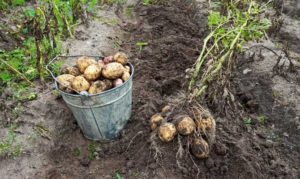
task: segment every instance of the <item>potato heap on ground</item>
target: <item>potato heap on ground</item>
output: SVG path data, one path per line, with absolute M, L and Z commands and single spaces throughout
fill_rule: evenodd
M 63 91 L 68 93 L 89 94 L 97 94 L 110 89 L 121 85 L 130 78 L 131 74 L 131 70 L 128 64 L 128 58 L 126 54 L 121 52 L 117 52 L 114 56 L 109 56 L 104 58 L 97 61 L 95 58 L 91 57 L 83 56 L 76 59 L 76 66 L 71 66 L 63 67 L 61 70 L 61 74 L 56 79 L 59 85 L 59 89 Z
M 193 118 L 187 115 L 177 115 L 170 119 L 168 119 L 169 122 L 166 121 L 166 117 L 172 113 L 172 107 L 168 105 L 163 107 L 161 112 L 153 115 L 150 119 L 150 126 L 151 130 L 157 132 L 159 139 L 163 142 L 170 142 L 174 139 L 177 134 L 185 137 L 189 136 L 191 139 L 190 151 L 196 158 L 201 159 L 207 158 L 209 156 L 210 148 L 214 141 L 215 135 L 215 128 L 216 126 L 214 118 L 206 111 L 199 112 L 193 115 Z

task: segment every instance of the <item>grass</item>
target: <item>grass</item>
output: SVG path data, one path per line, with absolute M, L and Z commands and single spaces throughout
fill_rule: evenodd
M 252 119 L 250 118 L 245 118 L 243 122 L 245 126 L 248 126 L 246 127 L 251 126 L 252 122 Z
M 22 149 L 21 150 L 21 146 L 16 140 L 16 135 L 14 131 L 17 127 L 16 124 L 12 124 L 9 128 L 8 130 L 8 134 L 2 139 L 0 139 L 0 156 L 6 156 L 14 158 L 18 157 L 21 153 Z
M 88 153 L 89 151 L 88 158 L 90 160 L 94 160 L 96 159 L 98 155 L 98 151 L 100 150 L 100 144 L 95 142 L 91 142 L 88 146 Z
M 141 52 L 146 45 L 147 47 L 148 43 L 146 42 L 140 41 L 136 43 L 136 45 L 139 49 L 139 52 Z

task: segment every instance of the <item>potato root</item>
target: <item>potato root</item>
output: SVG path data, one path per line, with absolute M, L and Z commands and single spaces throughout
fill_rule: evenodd
M 59 89 L 66 92 L 70 92 L 72 91 L 71 88 L 72 88 L 71 85 L 72 81 L 74 80 L 75 76 L 68 74 L 62 74 L 64 75 L 59 75 L 56 79 L 58 83 Z
M 115 54 L 114 57 L 113 57 L 115 61 L 123 65 L 126 65 L 128 62 L 128 58 L 126 54 L 122 52 L 119 52 Z
M 196 158 L 201 159 L 207 158 L 209 155 L 209 147 L 208 143 L 203 139 L 201 138 L 198 138 L 194 139 L 191 145 L 191 152 Z
M 130 76 L 129 72 L 125 71 L 124 72 L 122 76 L 122 79 L 125 83 L 130 77 Z
M 155 114 L 150 118 L 150 126 L 151 130 L 154 130 L 162 123 L 163 119 L 162 115 L 159 113 Z
M 84 73 L 84 77 L 88 80 L 93 81 L 91 80 L 95 80 L 99 78 L 101 74 L 101 67 L 99 65 L 95 64 L 93 64 L 89 65 L 85 70 Z
M 177 128 L 178 133 L 182 135 L 189 135 L 193 133 L 196 128 L 196 125 L 193 119 L 187 116 L 182 116 L 184 117 L 181 117 L 178 121 L 176 126 Z
M 90 87 L 90 85 L 88 81 L 82 76 L 78 76 L 74 78 L 71 84 L 72 88 L 78 92 L 87 91 Z
M 76 65 L 81 73 L 84 73 L 85 69 L 90 65 L 93 64 L 97 64 L 97 62 L 94 58 L 83 56 L 81 57 L 79 57 L 76 61 Z
M 164 142 L 169 142 L 173 140 L 176 134 L 176 128 L 174 124 L 168 122 L 163 124 L 159 127 L 158 134 L 160 139 Z
M 103 81 L 98 80 L 98 81 L 93 82 L 88 91 L 90 95 L 91 94 L 96 94 L 101 92 L 105 90 L 106 90 L 107 87 L 106 86 L 105 82 Z
M 124 69 L 123 65 L 120 65 L 122 64 L 115 62 L 111 62 L 113 63 L 110 63 L 103 67 L 102 73 L 103 77 L 107 78 L 108 79 L 115 79 L 119 78 L 123 75 Z

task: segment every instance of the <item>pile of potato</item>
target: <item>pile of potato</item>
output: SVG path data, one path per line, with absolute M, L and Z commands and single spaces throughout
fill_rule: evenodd
M 164 142 L 168 142 L 172 141 L 177 134 L 184 136 L 192 136 L 193 140 L 190 146 L 190 151 L 195 157 L 200 159 L 207 158 L 209 154 L 210 148 L 210 143 L 213 142 L 209 140 L 209 136 L 215 137 L 215 121 L 213 117 L 209 115 L 198 115 L 193 119 L 187 115 L 177 115 L 169 122 L 165 121 L 166 114 L 171 112 L 171 107 L 167 105 L 163 108 L 161 112 L 153 115 L 150 119 L 150 127 L 152 131 L 157 130 L 158 136 L 160 140 Z M 200 135 L 192 135 L 195 133 Z
M 130 78 L 131 75 L 130 66 L 128 66 L 128 59 L 127 55 L 121 52 L 117 52 L 114 56 L 109 56 L 104 58 L 97 61 L 95 58 L 83 56 L 76 59 L 76 66 L 66 66 L 61 69 L 61 74 L 56 79 L 59 85 L 59 89 L 68 93 L 91 94 L 96 94 L 110 89 L 121 85 Z

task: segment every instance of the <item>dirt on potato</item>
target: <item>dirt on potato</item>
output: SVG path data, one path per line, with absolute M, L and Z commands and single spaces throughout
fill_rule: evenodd
M 0 176 L 7 178 L 115 178 L 119 175 L 126 178 L 230 178 L 299 178 L 300 174 L 299 161 L 300 150 L 299 146 L 300 112 L 299 61 L 293 60 L 295 66 L 294 71 L 289 71 L 287 62 L 279 70 L 273 71 L 276 64 L 276 56 L 267 50 L 254 49 L 238 57 L 237 71 L 233 75 L 231 82 L 231 91 L 238 107 L 227 113 L 219 114 L 218 106 L 209 109 L 216 121 L 216 137 L 208 158 L 200 160 L 192 156 L 189 151 L 189 145 L 192 141 L 191 137 L 176 137 L 171 143 L 164 143 L 158 140 L 153 144 L 153 133 L 150 129 L 149 123 L 150 117 L 160 111 L 170 99 L 177 101 L 184 97 L 187 84 L 186 69 L 191 68 L 199 54 L 203 40 L 208 32 L 207 25 L 207 3 L 199 0 L 196 5 L 186 1 L 173 0 L 167 5 L 158 5 L 144 6 L 140 3 L 134 6 L 135 21 L 127 21 L 121 18 L 119 25 L 123 34 L 121 48 L 129 57 L 135 68 L 133 83 L 133 106 L 131 118 L 117 140 L 107 143 L 90 141 L 84 138 L 70 111 L 61 98 L 57 97 L 48 90 L 42 91 L 37 100 L 25 104 L 26 112 L 17 119 L 18 127 L 17 134 L 24 149 L 21 155 L 17 159 L 5 158 L 0 158 Z M 179 113 L 189 113 L 189 106 L 184 106 Z M 264 45 L 275 49 L 275 44 L 266 42 Z M 145 42 L 144 47 L 137 46 L 137 42 Z M 181 149 L 178 145 L 179 142 L 183 144 Z M 123 14 L 117 11 L 119 18 Z M 203 105 L 211 106 L 203 101 Z

